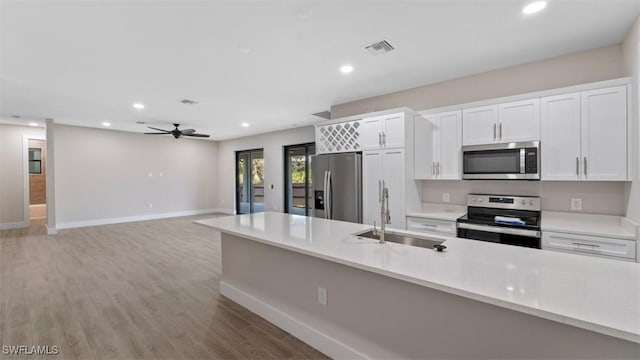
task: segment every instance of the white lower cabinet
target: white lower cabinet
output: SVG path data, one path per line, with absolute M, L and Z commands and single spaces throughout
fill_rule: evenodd
M 580 254 L 599 257 L 612 258 L 631 261 L 635 261 L 636 257 L 636 241 L 613 238 L 562 233 L 543 231 L 542 238 L 542 248 L 546 250 L 550 250 Z
M 409 217 L 409 215 L 406 219 L 407 226 L 407 230 L 412 231 L 430 234 L 453 236 L 456 236 L 456 222 L 454 221 L 439 220 L 416 217 Z
M 405 186 L 404 182 L 405 176 L 405 158 L 404 149 L 391 149 L 385 150 L 363 151 L 363 223 L 372 225 L 374 220 L 379 227 L 380 223 L 381 204 L 380 203 L 383 185 L 387 187 L 389 195 L 389 209 L 391 217 L 391 223 L 386 227 L 398 229 L 405 229 Z

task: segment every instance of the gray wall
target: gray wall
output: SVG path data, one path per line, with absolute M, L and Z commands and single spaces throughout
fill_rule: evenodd
M 418 111 L 427 109 L 531 92 L 611 79 L 626 76 L 623 70 L 622 45 L 609 46 L 522 65 L 487 72 L 370 98 L 331 106 L 331 113 L 334 118 L 405 106 Z
M 216 208 L 218 203 L 218 177 L 222 170 L 218 165 L 217 143 L 205 140 L 178 139 L 168 136 L 150 136 L 127 132 L 61 125 L 54 125 L 54 131 L 56 168 L 55 175 L 55 191 L 57 224 L 61 225 L 79 222 L 154 215 Z M 148 203 L 153 203 L 153 208 L 149 208 Z
M 481 100 L 616 78 L 632 75 L 633 70 L 638 67 L 637 40 L 637 22 L 624 45 L 617 45 L 589 50 L 536 62 L 469 76 L 375 97 L 333 106 L 331 110 L 332 116 L 339 117 L 376 110 L 404 106 L 419 110 L 423 110 Z M 442 203 L 442 192 L 449 192 L 452 204 L 464 204 L 466 194 L 472 192 L 542 196 L 543 210 L 571 211 L 570 198 L 578 197 L 583 199 L 583 212 L 616 215 L 624 215 L 628 212 L 636 220 L 640 220 L 640 193 L 637 169 L 635 170 L 633 186 L 624 183 L 560 182 L 450 181 L 422 181 L 423 202 Z M 637 112 L 630 117 L 634 127 L 632 142 L 634 147 L 631 154 L 635 168 L 638 164 L 638 119 Z
M 231 213 L 235 210 L 235 151 L 264 148 L 264 181 L 265 185 L 264 198 L 265 210 L 284 212 L 284 146 L 306 143 L 315 141 L 314 126 L 307 126 L 291 129 L 219 142 L 218 152 L 220 173 L 218 182 L 219 198 L 219 207 Z M 273 189 L 269 186 L 273 185 Z
M 14 125 L 0 124 L 0 227 L 9 227 L 18 226 L 29 219 L 24 218 L 25 209 L 24 188 L 24 176 L 27 176 L 24 169 L 23 146 L 23 140 L 26 135 L 44 138 L 45 132 L 43 128 L 38 128 Z

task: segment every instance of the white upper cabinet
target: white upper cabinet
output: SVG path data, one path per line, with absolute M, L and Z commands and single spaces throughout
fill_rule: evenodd
M 379 204 L 381 195 L 383 174 L 382 163 L 382 150 L 376 150 L 374 151 L 367 151 L 363 152 L 362 162 L 363 186 L 363 223 L 365 224 L 372 225 L 375 219 L 378 224 L 380 221 L 380 211 Z
M 441 114 L 438 118 L 438 125 L 435 129 L 434 143 L 437 147 L 437 165 L 436 167 L 438 179 L 443 179 L 454 180 L 461 179 L 461 160 L 462 126 L 462 111 L 454 111 Z
M 605 181 L 624 181 L 628 179 L 627 144 L 627 90 L 625 85 L 570 94 L 541 98 L 542 137 L 541 145 L 542 180 L 582 180 Z
M 452 111 L 438 114 L 429 115 L 423 118 L 417 118 L 415 122 L 414 137 L 414 147 L 415 151 L 414 162 L 414 179 L 444 179 L 453 180 L 461 178 L 460 166 L 461 158 L 462 126 L 462 111 Z
M 435 166 L 436 159 L 435 157 L 434 134 L 433 129 L 435 121 L 435 114 L 422 117 L 416 117 L 414 121 L 414 179 L 436 179 Z
M 501 104 L 498 107 L 497 142 L 519 142 L 540 140 L 540 99 L 527 100 Z
M 463 110 L 463 145 L 474 145 L 511 142 L 532 141 L 540 139 L 540 103 L 538 98 L 528 100 L 471 108 Z
M 485 106 L 463 110 L 462 120 L 463 122 L 463 145 L 471 145 L 486 144 L 495 142 L 497 138 L 498 107 L 495 104 L 490 106 Z
M 581 97 L 582 114 L 581 129 L 582 137 L 583 175 L 585 180 L 627 180 L 627 91 L 626 86 L 615 87 L 582 92 Z
M 576 93 L 541 98 L 541 180 L 580 180 L 581 152 L 581 124 L 580 93 Z
M 394 114 L 365 118 L 361 121 L 360 128 L 360 142 L 362 150 L 370 150 L 392 148 L 401 148 L 405 146 L 405 113 Z

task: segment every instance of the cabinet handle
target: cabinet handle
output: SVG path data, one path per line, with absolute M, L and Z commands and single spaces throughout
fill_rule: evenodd
M 438 177 L 440 174 L 440 164 L 441 163 L 437 162 L 437 168 L 436 166 L 437 172 Z
M 385 147 L 386 145 L 386 133 L 384 132 L 382 132 L 382 142 Z
M 502 140 L 502 123 L 500 123 L 499 126 L 499 139 Z
M 379 132 L 379 145 L 382 146 L 382 134 L 383 133 Z
M 587 158 L 585 155 L 584 160 L 584 175 L 586 176 L 588 175 L 587 168 Z
M 437 228 L 437 225 L 431 224 L 420 224 L 425 227 Z
M 494 123 L 493 126 L 493 139 L 495 142 L 496 138 L 496 123 Z
M 381 187 L 382 180 L 377 181 L 379 182 L 379 192 L 378 190 L 379 196 L 379 202 L 382 202 L 382 185 Z
M 578 246 L 586 246 L 595 248 L 599 248 L 601 246 L 594 244 L 590 244 L 575 242 L 574 242 L 571 244 Z
M 576 176 L 579 176 L 579 157 L 576 157 Z
M 435 162 L 432 162 L 432 175 L 436 176 L 435 175 Z

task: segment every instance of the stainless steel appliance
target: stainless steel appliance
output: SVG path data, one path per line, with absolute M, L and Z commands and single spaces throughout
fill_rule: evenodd
M 311 162 L 314 203 L 313 215 L 319 217 L 358 223 L 362 223 L 362 164 L 361 153 L 350 153 L 325 154 L 313 156 Z
M 541 233 L 540 224 L 541 220 L 540 197 L 469 194 L 467 198 L 467 209 L 468 213 L 457 220 L 457 237 L 513 245 L 541 249 Z
M 532 141 L 530 142 L 518 142 L 497 144 L 464 146 L 462 147 L 463 159 L 463 179 L 477 179 L 540 180 L 540 141 Z

